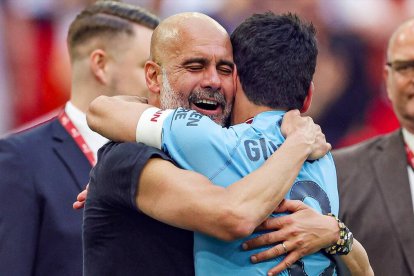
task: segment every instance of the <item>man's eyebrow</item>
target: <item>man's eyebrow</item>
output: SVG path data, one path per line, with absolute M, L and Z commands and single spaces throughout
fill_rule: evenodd
M 203 58 L 188 58 L 190 59 L 186 59 L 182 64 L 183 66 L 195 63 L 198 63 L 204 65 L 208 63 L 207 59 Z
M 220 60 L 217 65 L 219 66 L 223 65 L 227 65 L 228 66 L 232 68 L 230 69 L 234 69 L 234 62 L 233 62 L 226 60 Z

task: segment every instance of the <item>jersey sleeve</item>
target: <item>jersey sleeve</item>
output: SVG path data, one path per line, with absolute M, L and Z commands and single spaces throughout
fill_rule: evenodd
M 137 141 L 152 145 L 160 148 L 171 156 L 177 164 L 183 168 L 193 170 L 201 173 L 210 178 L 215 173 L 231 159 L 231 156 L 237 145 L 237 134 L 231 127 L 230 129 L 224 128 L 214 122 L 208 117 L 201 114 L 193 110 L 180 109 L 163 111 L 154 109 L 144 113 L 139 122 L 137 128 Z M 155 142 L 156 145 L 150 144 Z

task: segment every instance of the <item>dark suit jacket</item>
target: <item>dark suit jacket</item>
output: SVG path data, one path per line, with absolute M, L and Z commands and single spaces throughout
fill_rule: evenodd
M 376 275 L 414 275 L 414 213 L 407 171 L 407 164 L 402 132 L 399 130 L 388 135 L 378 137 L 351 147 L 333 152 L 338 176 L 338 183 L 340 198 L 340 217 L 366 249 L 372 266 Z
M 82 249 L 81 234 L 82 212 L 73 210 L 72 205 L 77 195 L 85 186 L 88 181 L 91 167 L 88 161 L 74 141 L 56 119 L 35 128 L 0 141 L 0 275 L 16 276 L 33 275 L 82 275 Z

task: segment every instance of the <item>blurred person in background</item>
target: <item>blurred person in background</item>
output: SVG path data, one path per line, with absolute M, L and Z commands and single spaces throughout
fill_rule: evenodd
M 11 111 L 12 111 L 11 107 L 9 83 L 8 65 L 6 61 L 7 52 L 6 51 L 5 43 L 3 42 L 0 45 L 0 136 L 11 128 L 12 120 Z M 6 41 L 5 40 L 5 32 L 4 27 L 5 21 L 3 1 L 0 1 L 0 41 Z
M 95 163 L 97 150 L 108 140 L 89 129 L 86 123 L 85 113 L 89 103 L 99 95 L 112 95 L 112 90 L 123 94 L 143 96 L 147 95 L 143 67 L 149 56 L 150 40 L 152 32 L 159 22 L 157 17 L 138 7 L 116 2 L 102 1 L 90 6 L 77 16 L 70 26 L 67 39 L 72 68 L 71 97 L 58 117 L 52 119 L 42 125 L 4 139 L 0 141 L 0 270 L 2 275 L 82 275 L 82 246 L 81 235 L 82 213 L 72 211 L 72 201 L 88 182 L 90 170 Z
M 365 247 L 369 256 L 374 272 L 378 275 L 414 275 L 414 177 L 414 81 L 414 19 L 410 19 L 398 27 L 389 40 L 387 52 L 387 62 L 383 70 L 388 95 L 401 128 L 389 134 L 375 138 L 348 148 L 342 149 L 334 152 L 334 157 L 337 168 L 340 199 L 340 218 L 352 229 L 355 236 Z
M 22 127 L 27 128 L 29 125 L 21 126 L 35 119 L 36 123 L 49 119 L 57 114 L 57 108 L 62 106 L 69 99 L 70 85 L 70 62 L 64 36 L 73 17 L 83 8 L 94 1 L 88 0 L 65 0 L 61 1 L 45 0 L 32 1 L 26 0 L 13 1 L 5 0 L 3 7 L 5 18 L 4 30 L 10 81 L 9 94 L 10 94 L 12 117 L 11 128 Z M 45 114 L 52 110 L 51 114 Z M 43 115 L 44 118 L 36 118 Z M 30 125 L 35 125 L 34 121 Z
M 360 62 L 359 66 L 365 68 L 367 79 L 370 85 L 369 100 L 365 109 L 359 111 L 359 121 L 355 121 L 345 134 L 339 141 L 336 146 L 342 147 L 360 142 L 374 136 L 391 132 L 399 127 L 399 123 L 393 111 L 392 105 L 388 98 L 383 79 L 383 65 L 386 61 L 387 42 L 390 36 L 400 23 L 414 15 L 414 2 L 407 0 L 399 0 L 385 1 L 367 0 L 362 2 L 357 0 L 351 0 L 349 1 L 329 1 L 327 6 L 330 6 L 330 13 L 325 12 L 328 21 L 338 30 L 344 29 L 356 35 L 364 43 L 366 50 L 364 55 L 366 55 L 364 64 Z M 364 12 L 369 9 L 369 13 Z M 386 17 L 382 16 L 387 13 Z

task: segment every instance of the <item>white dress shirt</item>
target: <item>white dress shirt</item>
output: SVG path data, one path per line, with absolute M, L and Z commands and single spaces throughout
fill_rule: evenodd
M 86 119 L 86 114 L 84 113 L 76 107 L 69 101 L 65 106 L 65 112 L 79 132 L 82 136 L 84 140 L 94 155 L 96 161 L 97 159 L 97 150 L 110 140 L 104 137 L 93 131 L 88 127 Z
M 402 131 L 405 142 L 408 146 L 413 153 L 414 151 L 414 134 L 411 133 L 404 128 L 403 127 Z M 413 207 L 414 205 L 414 172 L 410 165 L 407 165 L 408 174 L 411 191 L 411 195 L 413 203 Z

